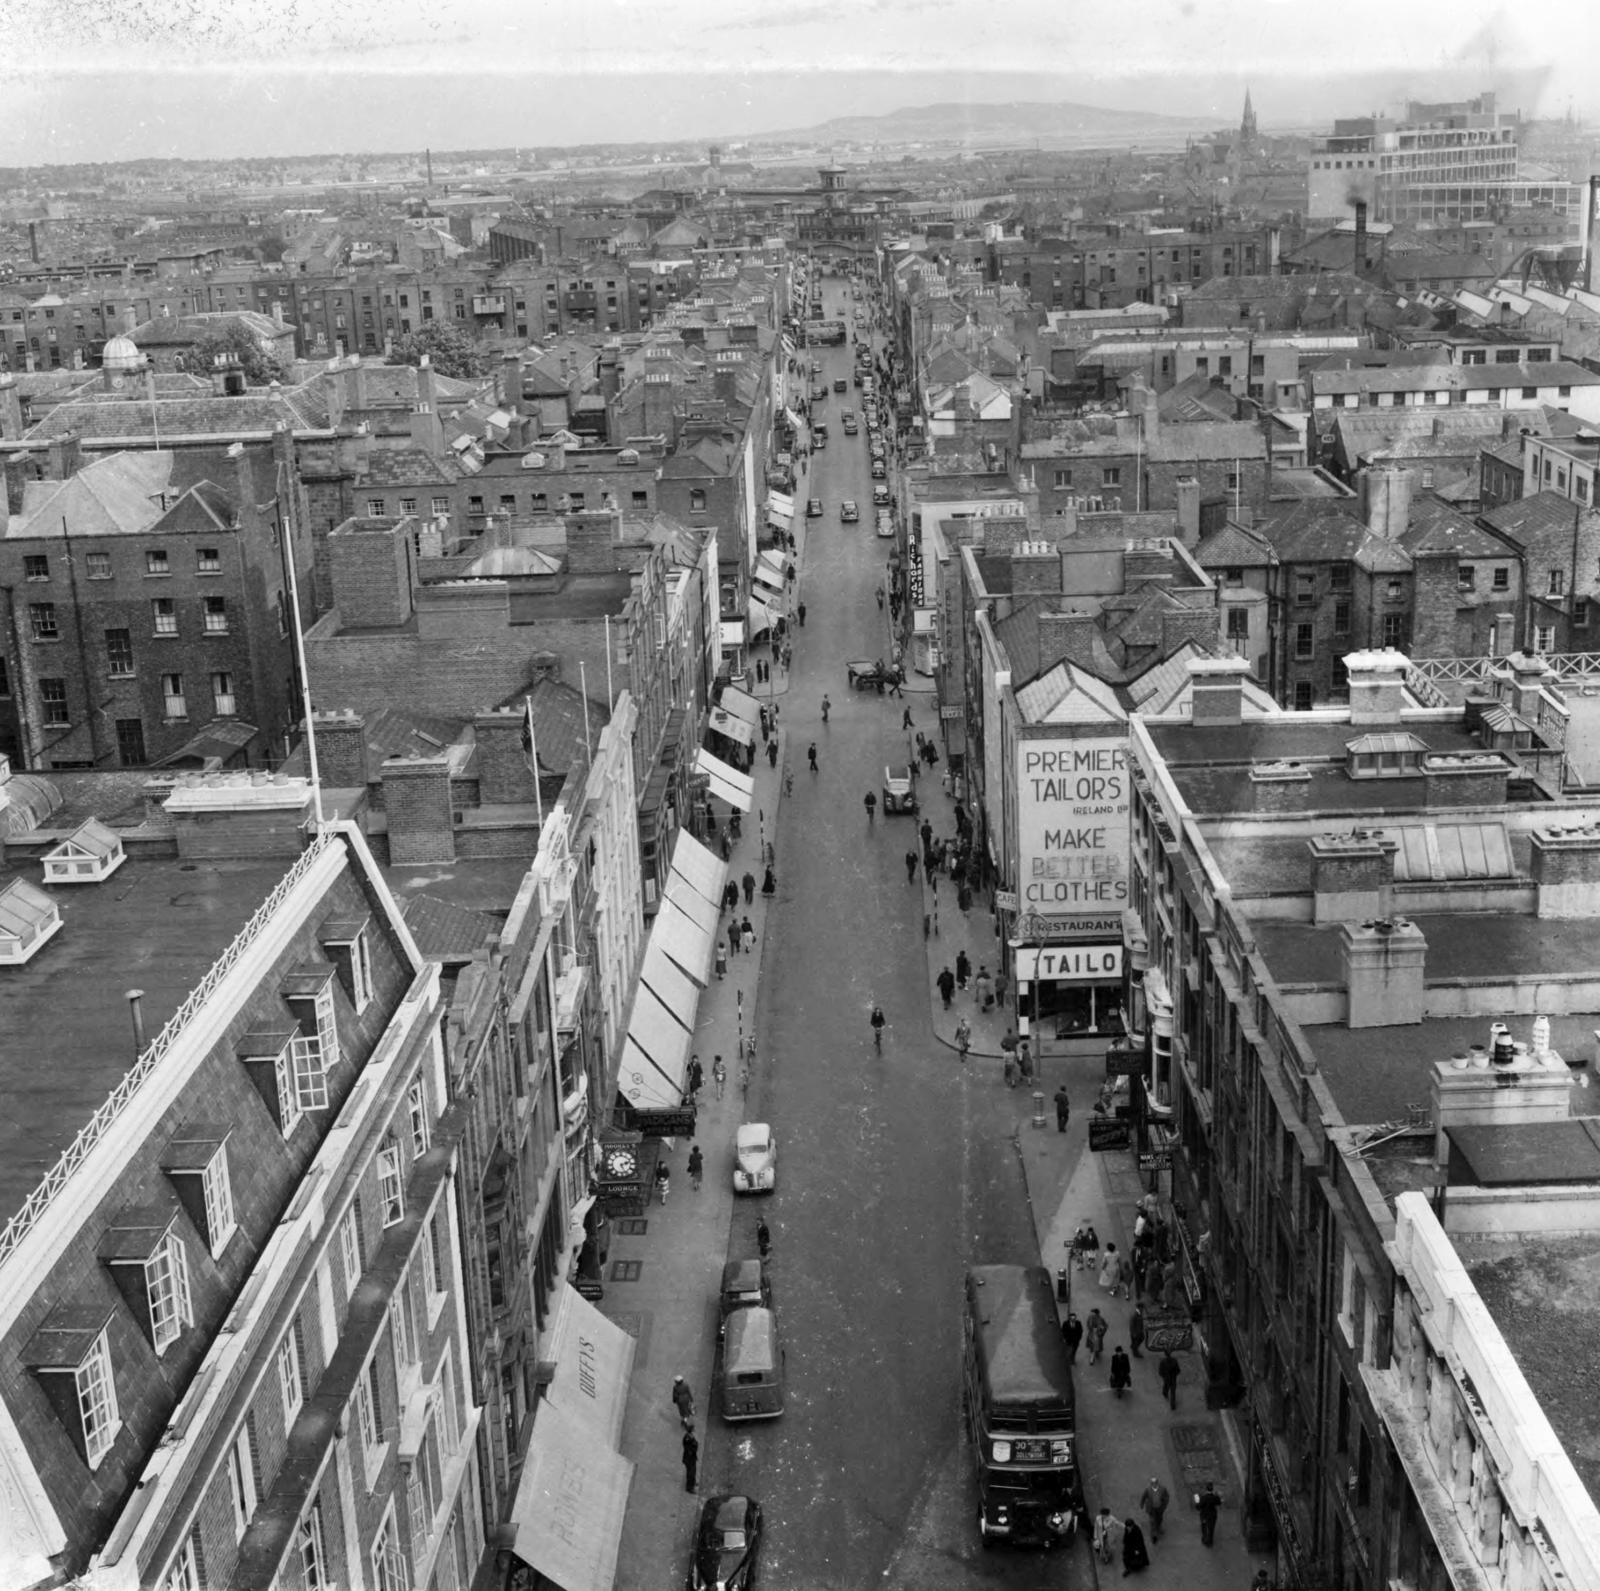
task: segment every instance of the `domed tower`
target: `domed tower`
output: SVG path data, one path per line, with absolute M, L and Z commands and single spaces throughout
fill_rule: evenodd
M 104 389 L 109 392 L 135 391 L 141 386 L 140 379 L 147 369 L 148 361 L 130 338 L 124 335 L 112 337 L 105 345 L 102 354 L 102 375 Z

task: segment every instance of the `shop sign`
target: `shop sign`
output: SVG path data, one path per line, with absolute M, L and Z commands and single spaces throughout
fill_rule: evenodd
M 1020 880 L 1024 903 L 1030 912 L 1049 917 L 1119 914 L 1128 904 L 1129 789 L 1126 735 L 1119 734 L 1022 740 L 1016 746 L 1017 795 Z
M 1089 1124 L 1089 1149 L 1093 1152 L 1124 1150 L 1130 1146 L 1131 1127 L 1128 1121 L 1102 1117 L 1091 1117 Z
M 950 706 L 941 706 L 939 714 L 941 721 L 960 720 L 965 716 L 965 708 L 960 705 Z
M 1256 1416 L 1252 1415 L 1252 1432 L 1261 1460 L 1261 1473 L 1282 1542 L 1294 1566 L 1300 1570 L 1305 1564 L 1304 1552 L 1283 1479 L 1278 1470 L 1270 1438 Z
M 1170 1170 L 1172 1165 L 1172 1155 L 1170 1150 L 1140 1152 L 1138 1159 L 1139 1170 L 1145 1172 L 1156 1172 Z
M 634 1113 L 634 1122 L 636 1129 L 644 1138 L 693 1137 L 696 1125 L 696 1111 L 692 1105 L 677 1108 L 642 1111 L 637 1109 Z
M 1058 919 L 1028 912 L 1020 915 L 1014 929 L 1013 943 L 1033 942 L 1046 943 L 1088 940 L 1106 940 L 1119 938 L 1122 932 L 1121 916 L 1107 916 Z
M 1018 982 L 1032 981 L 1036 977 L 1045 981 L 1068 982 L 1103 982 L 1120 981 L 1123 971 L 1123 946 L 1118 943 L 1113 945 L 1064 945 L 1048 947 L 1021 947 L 1016 952 L 1015 976 Z
M 995 893 L 995 902 L 997 909 L 1014 913 L 1019 909 L 1019 895 L 1015 890 L 997 889 Z

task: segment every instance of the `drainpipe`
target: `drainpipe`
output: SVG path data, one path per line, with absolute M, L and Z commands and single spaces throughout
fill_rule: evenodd
M 8 654 L 16 661 L 17 684 L 14 692 L 21 735 L 24 767 L 36 769 L 42 767 L 42 745 L 35 733 L 31 717 L 30 681 L 26 655 L 19 642 L 16 609 L 16 592 L 10 585 L 0 587 L 5 596 L 4 613 L 5 628 L 4 645 L 0 650 L 0 658 Z

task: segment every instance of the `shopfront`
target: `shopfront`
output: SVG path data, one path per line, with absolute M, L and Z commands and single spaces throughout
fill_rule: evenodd
M 1037 1056 L 1099 1054 L 1128 1034 L 1127 1011 L 1126 960 L 1119 919 L 1110 917 L 1105 924 L 1106 937 L 1054 944 L 1013 943 L 1019 1032 L 1030 1038 Z

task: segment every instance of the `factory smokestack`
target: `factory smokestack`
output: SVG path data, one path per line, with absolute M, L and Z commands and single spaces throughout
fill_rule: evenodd
M 1368 207 L 1366 201 L 1358 198 L 1354 202 L 1355 217 L 1353 270 L 1357 276 L 1365 275 L 1367 262 L 1367 223 Z

